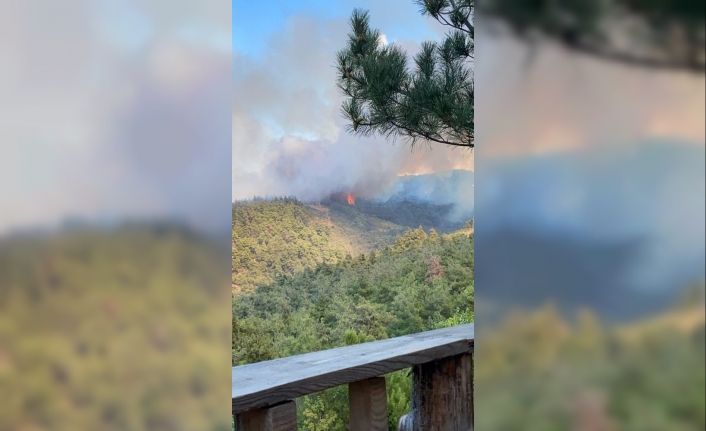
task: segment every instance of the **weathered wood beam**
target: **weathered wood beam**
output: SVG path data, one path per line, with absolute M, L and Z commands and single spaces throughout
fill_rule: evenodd
M 296 405 L 294 401 L 288 401 L 283 403 L 269 408 L 257 409 L 244 412 L 235 416 L 235 431 L 297 431 L 297 416 Z
M 386 387 L 384 377 L 377 377 L 354 382 L 349 385 L 350 427 L 350 431 L 387 431 L 388 427 L 387 404 Z
M 398 425 L 398 431 L 466 431 L 473 430 L 473 370 L 472 353 L 453 356 L 413 367 L 413 382 L 410 413 L 402 417 Z
M 473 351 L 474 329 L 473 324 L 463 325 L 367 343 L 316 352 L 236 367 L 232 368 L 232 413 L 236 414 L 253 409 L 271 406 L 283 401 L 290 400 L 340 385 L 383 375 L 395 371 L 447 357 Z

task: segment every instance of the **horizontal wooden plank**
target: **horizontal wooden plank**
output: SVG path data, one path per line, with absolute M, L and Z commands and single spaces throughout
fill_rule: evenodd
M 463 325 L 383 340 L 338 348 L 240 366 L 232 367 L 232 408 L 234 414 L 257 408 L 265 407 L 340 385 L 378 376 L 409 367 L 472 351 L 474 340 L 474 324 Z

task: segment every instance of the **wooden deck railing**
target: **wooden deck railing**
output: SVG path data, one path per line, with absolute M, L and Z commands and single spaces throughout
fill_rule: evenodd
M 235 417 L 236 431 L 296 431 L 297 425 L 295 398 L 345 384 L 349 386 L 350 431 L 386 431 L 388 427 L 385 381 L 383 375 L 412 366 L 413 379 L 411 411 L 400 420 L 398 429 L 402 431 L 468 431 L 473 429 L 473 372 L 474 324 L 468 324 L 426 332 L 235 367 L 232 370 L 232 412 Z

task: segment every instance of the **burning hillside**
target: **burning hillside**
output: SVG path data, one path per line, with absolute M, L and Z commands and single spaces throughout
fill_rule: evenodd
M 322 201 L 334 201 L 347 204 L 355 207 L 356 201 L 356 196 L 351 192 L 342 192 L 338 193 L 334 193 L 327 198 Z

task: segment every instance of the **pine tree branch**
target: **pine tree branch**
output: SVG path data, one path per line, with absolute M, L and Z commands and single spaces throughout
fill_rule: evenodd
M 474 32 L 474 26 L 469 23 L 468 19 L 465 19 L 465 23 L 468 29 L 469 34 L 473 34 Z M 458 8 L 455 1 L 454 0 L 450 0 L 450 2 L 452 6 L 455 10 L 458 10 Z
M 467 59 L 472 57 L 472 35 L 460 24 L 467 15 L 462 11 L 450 11 L 447 2 L 441 13 L 433 12 L 431 16 L 459 31 L 448 34 L 445 43 L 425 42 L 419 55 L 415 57 L 416 70 L 411 71 L 407 69 L 406 55 L 396 46 L 385 48 L 374 43 L 380 31 L 369 28 L 367 11 L 355 10 L 351 19 L 351 30 L 347 48 L 338 53 L 338 88 L 348 98 L 341 107 L 343 115 L 349 120 L 348 130 L 358 135 L 365 136 L 376 134 L 390 138 L 401 137 L 412 142 L 425 141 L 458 147 L 473 148 L 473 102 L 472 75 L 468 69 Z M 455 14 L 447 20 L 449 14 Z
M 690 61 L 671 61 L 637 56 L 624 52 L 602 50 L 596 47 L 576 42 L 577 43 L 563 43 L 569 50 L 599 59 L 635 66 L 658 70 L 664 70 L 683 71 L 701 74 L 706 72 L 706 63 L 701 63 Z
M 443 15 L 439 15 L 437 19 L 437 21 L 444 25 L 446 25 L 453 28 L 471 35 L 473 34 L 471 31 L 461 26 L 453 25 L 455 24 L 451 23 L 444 18 Z
M 481 10 L 485 18 L 494 18 L 507 25 L 511 33 L 532 43 L 534 35 L 559 44 L 569 51 L 607 61 L 651 70 L 680 71 L 701 74 L 706 72 L 704 29 L 704 2 L 695 1 L 651 0 L 608 0 L 604 2 L 592 2 L 584 0 L 575 4 L 571 2 L 530 2 L 499 0 L 485 2 Z M 650 51 L 638 52 L 638 47 L 646 48 Z M 605 23 L 611 24 L 609 29 Z
M 468 143 L 452 141 L 439 136 L 440 137 L 435 137 L 430 134 L 415 130 L 412 129 L 397 122 L 391 117 L 386 119 L 386 122 L 405 132 L 414 142 L 418 139 L 423 139 L 447 145 L 459 147 L 474 148 L 474 143 L 471 139 Z M 364 122 L 358 122 L 358 127 L 368 127 L 372 131 L 382 123 Z M 404 136 L 404 133 L 395 133 Z

